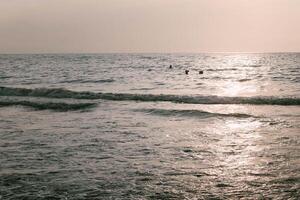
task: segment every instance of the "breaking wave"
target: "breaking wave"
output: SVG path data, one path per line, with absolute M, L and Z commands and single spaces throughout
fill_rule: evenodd
M 120 93 L 103 93 L 83 92 L 79 92 L 58 88 L 51 89 L 49 88 L 44 88 L 30 89 L 20 88 L 0 87 L 0 96 L 20 96 L 35 97 L 58 98 L 63 98 L 86 99 L 101 99 L 106 100 L 125 101 L 129 100 L 140 101 L 166 101 L 178 103 L 203 104 L 242 104 L 265 105 L 300 105 L 300 98 L 292 97 L 288 98 L 280 97 L 233 97 L 211 96 L 199 96 L 177 95 L 172 95 L 162 94 L 158 95 L 152 94 L 142 94 Z

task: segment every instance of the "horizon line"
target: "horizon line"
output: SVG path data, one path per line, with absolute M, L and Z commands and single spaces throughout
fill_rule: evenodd
M 244 51 L 238 52 L 240 51 L 225 52 L 227 51 L 221 52 L 217 52 L 219 51 L 213 52 L 209 52 L 211 51 L 205 52 L 120 52 L 117 51 L 113 52 L 33 52 L 23 53 L 19 52 L 7 53 L 0 52 L 0 55 L 46 55 L 69 54 L 94 54 L 268 54 L 293 53 L 300 53 L 300 51 L 266 51 L 258 52 L 260 51 L 254 52 L 249 51 L 249 52 Z

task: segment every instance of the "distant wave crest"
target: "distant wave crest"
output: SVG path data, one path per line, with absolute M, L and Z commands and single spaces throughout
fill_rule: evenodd
M 104 93 L 82 92 L 78 92 L 64 89 L 60 88 L 44 88 L 28 89 L 22 88 L 0 87 L 0 96 L 22 96 L 35 97 L 58 98 L 63 98 L 86 99 L 101 99 L 108 100 L 125 101 L 129 100 L 140 101 L 166 101 L 178 103 L 199 104 L 242 104 L 265 105 L 300 105 L 300 98 L 267 97 L 233 97 L 211 96 L 199 96 L 177 95 L 172 95 L 162 94 L 158 95 L 152 94 L 141 94 L 119 93 Z

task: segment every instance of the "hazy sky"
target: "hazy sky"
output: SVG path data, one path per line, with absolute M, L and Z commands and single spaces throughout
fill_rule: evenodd
M 300 51 L 300 0 L 0 0 L 0 53 L 44 53 L 117 52 L 249 52 L 267 52 Z

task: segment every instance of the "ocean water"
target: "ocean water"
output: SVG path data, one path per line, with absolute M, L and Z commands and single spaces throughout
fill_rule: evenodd
M 277 53 L 275 54 L 92 54 L 0 55 L 0 199 L 163 199 L 300 199 L 300 53 Z M 188 76 L 184 73 L 186 69 L 190 70 Z M 201 69 L 204 73 L 198 74 Z

